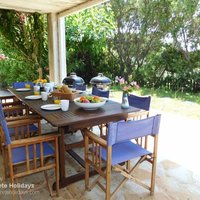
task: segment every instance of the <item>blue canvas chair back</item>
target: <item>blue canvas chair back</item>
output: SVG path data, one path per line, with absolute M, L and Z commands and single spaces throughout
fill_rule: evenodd
M 77 85 L 76 83 L 75 88 L 77 90 L 85 91 L 86 89 L 86 85 Z
M 128 96 L 129 105 L 131 105 L 131 106 L 139 108 L 144 110 L 149 111 L 150 107 L 151 97 L 149 96 L 144 97 L 146 96 L 136 96 L 131 94 L 131 95 Z
M 98 96 L 102 97 L 109 98 L 109 90 L 105 91 L 105 90 L 98 89 L 98 88 L 94 86 L 92 89 L 92 95 Z
M 119 143 L 129 141 L 132 139 L 133 139 L 149 135 L 154 135 L 159 133 L 159 128 L 161 115 L 155 115 L 157 116 L 150 117 L 145 119 L 133 121 L 126 121 L 128 122 L 122 121 L 113 123 L 109 123 L 108 128 L 107 142 L 108 146 L 111 146 L 117 143 Z
M 5 118 L 2 105 L 0 102 L 0 119 L 4 119 Z
M 15 82 L 12 84 L 13 88 L 25 88 L 25 84 L 30 84 L 31 88 L 32 87 L 35 85 L 31 82 Z
M 0 104 L 0 123 L 1 125 L 6 138 L 6 143 L 9 144 L 11 143 L 11 141 L 8 128 L 7 125 L 7 121 L 6 123 L 5 117 L 3 111 L 2 104 Z

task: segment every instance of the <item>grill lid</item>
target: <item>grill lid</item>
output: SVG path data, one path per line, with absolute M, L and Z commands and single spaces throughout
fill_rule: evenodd
M 104 73 L 98 73 L 98 76 L 94 77 L 90 80 L 90 83 L 93 85 L 100 85 L 98 84 L 106 85 L 110 85 L 111 84 L 111 80 L 107 77 L 102 74 Z
M 83 85 L 85 82 L 82 77 L 77 76 L 75 72 L 71 72 L 73 73 L 70 73 L 70 75 L 63 79 L 63 84 L 69 85 L 70 86 L 74 86 L 75 84 L 79 85 Z

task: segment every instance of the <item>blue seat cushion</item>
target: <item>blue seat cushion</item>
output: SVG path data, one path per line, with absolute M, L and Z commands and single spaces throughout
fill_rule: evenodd
M 150 154 L 151 152 L 134 143 L 130 141 L 126 141 L 126 142 L 117 143 L 112 146 L 112 165 L 115 165 L 132 159 L 146 155 Z M 102 159 L 106 161 L 106 149 L 102 148 Z
M 38 127 L 33 124 L 29 125 L 29 129 L 31 133 L 32 132 L 38 131 Z M 15 133 L 14 128 L 9 128 L 9 132 L 10 136 L 13 136 Z M 26 135 L 27 131 L 27 126 L 24 126 L 24 132 Z M 20 134 L 20 131 L 21 127 L 18 127 L 18 130 Z
M 23 145 L 23 147 L 19 147 L 15 148 L 12 149 L 12 160 L 14 164 L 15 164 L 26 161 L 26 149 Z M 51 146 L 48 142 L 44 142 L 43 145 L 43 154 L 44 158 L 46 156 L 54 155 L 55 153 L 54 149 Z M 33 149 L 33 145 L 29 145 L 28 147 L 29 151 L 29 160 L 34 158 Z M 39 158 L 40 156 L 40 144 L 36 144 L 36 158 Z

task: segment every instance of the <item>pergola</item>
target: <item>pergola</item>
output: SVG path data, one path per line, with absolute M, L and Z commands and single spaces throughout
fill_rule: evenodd
M 61 83 L 63 79 L 66 75 L 66 54 L 65 31 L 65 25 L 64 18 L 67 16 L 82 10 L 99 4 L 109 0 L 30 0 L 26 1 L 22 0 L 0 0 L 0 9 L 6 9 L 19 11 L 24 12 L 32 12 L 30 13 L 36 12 L 40 13 L 47 14 L 48 24 L 48 57 L 49 61 L 50 81 L 55 81 L 53 82 Z

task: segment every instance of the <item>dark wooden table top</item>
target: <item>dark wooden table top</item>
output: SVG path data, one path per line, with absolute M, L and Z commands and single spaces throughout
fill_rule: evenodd
M 42 105 L 54 103 L 53 102 L 52 98 L 50 98 L 46 101 L 38 100 L 28 100 L 24 98 L 29 95 L 33 95 L 33 91 L 25 92 L 18 92 L 14 89 L 12 88 L 8 90 L 16 96 L 16 97 L 22 101 L 41 116 L 50 123 L 54 126 L 59 127 L 70 127 L 70 130 L 88 127 L 101 124 L 119 120 L 126 119 L 128 115 L 128 113 L 132 112 L 136 112 L 140 110 L 137 108 L 131 107 L 127 109 L 123 109 L 121 108 L 121 104 L 110 100 L 107 101 L 104 106 L 96 110 L 82 110 L 84 109 L 78 107 L 73 101 L 70 101 L 69 110 L 67 111 L 58 110 L 54 111 L 50 111 L 42 110 L 41 107 Z

